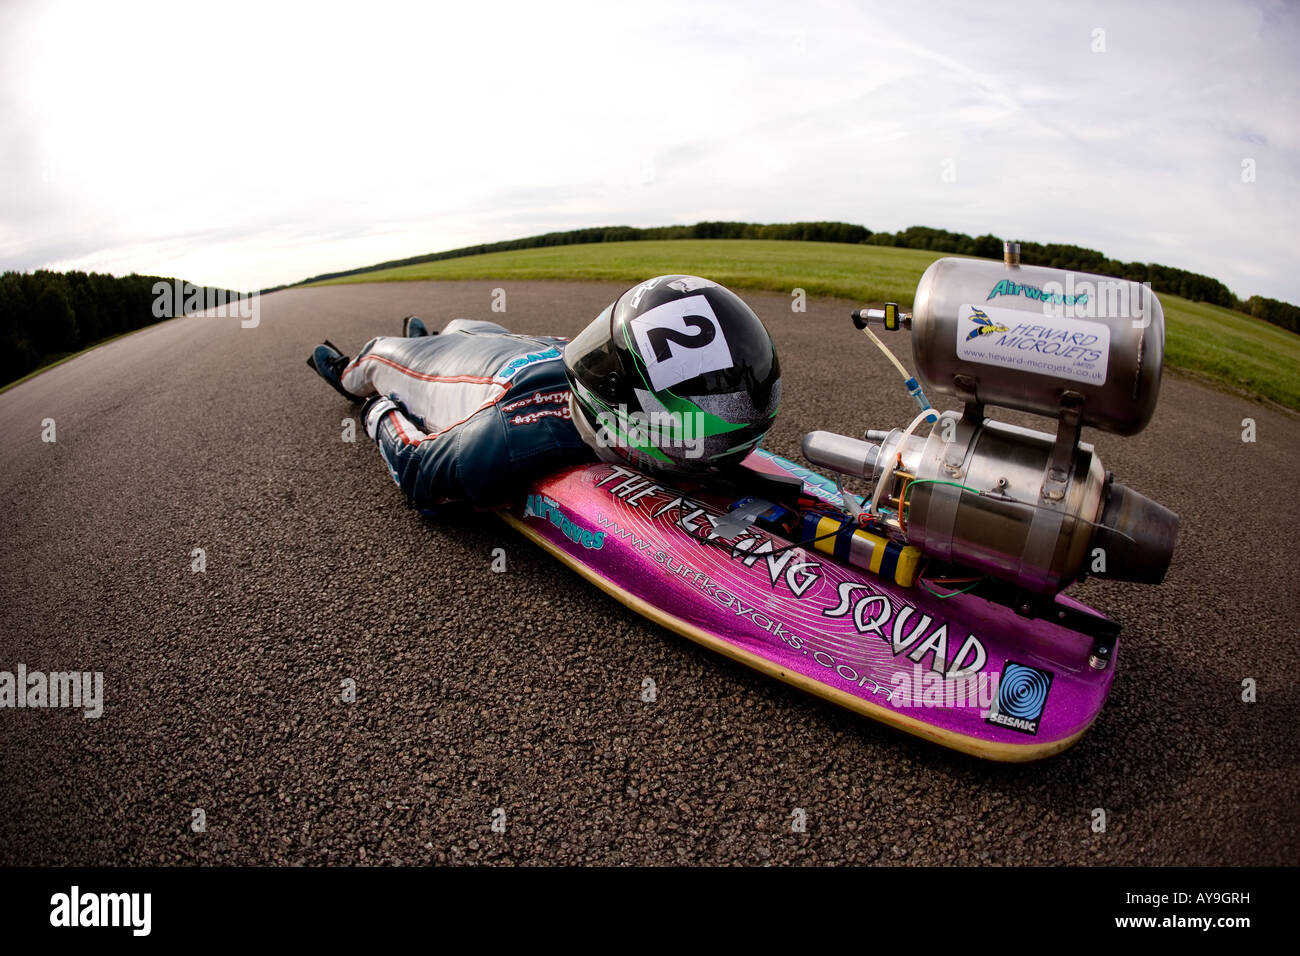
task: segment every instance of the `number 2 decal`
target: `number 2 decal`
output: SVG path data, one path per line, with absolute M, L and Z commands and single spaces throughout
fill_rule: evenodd
M 656 362 L 668 361 L 673 354 L 669 342 L 691 349 L 704 347 L 714 340 L 716 333 L 714 324 L 704 317 L 697 315 L 685 315 L 680 318 L 687 325 L 697 330 L 695 334 L 687 334 L 673 328 L 657 327 L 646 330 L 646 337 L 652 345 Z
M 718 320 L 706 296 L 690 295 L 658 306 L 631 320 L 630 325 L 651 386 L 655 390 L 666 389 L 708 372 L 732 367 L 733 359 Z

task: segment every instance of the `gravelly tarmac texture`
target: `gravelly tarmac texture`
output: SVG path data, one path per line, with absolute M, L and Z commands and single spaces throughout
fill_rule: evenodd
M 177 319 L 98 349 L 0 395 L 4 507 L 0 520 L 0 669 L 104 671 L 104 715 L 96 721 L 68 711 L 0 710 L 0 863 L 82 864 L 169 863 L 940 863 L 1297 864 L 1300 860 L 1297 670 L 1298 419 L 1168 376 L 1154 424 L 1136 439 L 1085 433 L 1118 477 L 1182 514 L 1176 563 L 1162 588 L 1090 583 L 1081 595 L 1126 624 L 1113 695 L 1091 732 L 1068 753 L 1028 766 L 996 766 L 928 745 L 763 677 L 636 617 L 487 514 L 429 520 L 406 508 L 369 440 L 341 441 L 341 420 L 356 413 L 303 364 L 310 347 L 326 336 L 352 352 L 374 334 L 397 334 L 401 316 L 416 311 L 436 327 L 456 316 L 502 319 L 515 330 L 575 334 L 621 287 L 596 284 L 510 283 L 505 317 L 490 312 L 492 282 L 359 285 L 279 292 L 263 300 L 260 327 L 243 330 L 235 319 Z M 792 313 L 787 295 L 746 295 L 770 327 L 782 357 L 787 397 L 767 447 L 793 457 L 803 430 L 902 426 L 914 411 L 895 374 L 848 323 L 846 301 L 811 301 L 806 315 Z M 1241 702 L 1245 677 L 1258 681 L 1258 703 Z M 193 548 L 206 548 L 206 573 L 191 573 Z M 1258 442 L 1242 443 L 1244 417 L 1257 420 Z M 507 573 L 489 571 L 496 547 L 507 552 Z M 56 420 L 57 443 L 40 441 L 44 418 Z M 644 677 L 657 682 L 657 702 L 640 700 Z M 807 832 L 791 832 L 794 808 L 806 811 Z M 341 702 L 344 679 L 356 680 L 356 703 Z M 492 832 L 493 808 L 505 809 L 506 833 Z M 1106 832 L 1092 831 L 1093 808 L 1106 810 Z M 190 828 L 195 807 L 206 813 L 206 833 Z M 1044 421 L 998 413 L 1005 419 L 1043 428 Z

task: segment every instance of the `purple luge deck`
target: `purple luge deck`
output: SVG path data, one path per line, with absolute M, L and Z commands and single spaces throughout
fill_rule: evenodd
M 568 469 L 536 482 L 523 502 L 507 515 L 509 522 L 638 612 L 744 663 L 863 714 L 956 749 L 997 760 L 1031 760 L 1058 752 L 1073 743 L 1092 723 L 1108 695 L 1115 663 L 1100 671 L 1090 666 L 1091 639 L 1048 622 L 1026 619 L 971 594 L 941 599 L 918 587 L 904 588 L 812 549 L 779 550 L 789 542 L 754 527 L 704 544 L 728 502 L 706 495 L 684 495 L 652 478 L 605 463 Z M 758 452 L 749 463 L 765 471 L 798 475 L 809 492 L 831 502 L 838 498 L 828 480 L 777 457 Z

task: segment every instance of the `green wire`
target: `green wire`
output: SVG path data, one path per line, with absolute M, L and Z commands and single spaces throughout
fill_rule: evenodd
M 952 486 L 977 495 L 982 494 L 979 490 L 962 484 L 957 482 L 939 479 L 912 479 L 909 483 L 904 495 L 904 501 L 901 501 L 899 507 L 900 513 L 907 503 L 907 499 L 912 487 L 918 484 L 938 484 Z
M 984 582 L 985 578 L 982 578 L 963 589 L 947 593 L 946 594 L 935 591 L 926 584 L 924 579 L 917 578 L 927 592 L 940 599 L 945 599 L 962 594 L 967 593 Z
M 903 495 L 904 500 L 900 501 L 899 508 L 900 518 L 912 488 L 916 485 L 921 483 L 948 485 L 978 495 L 980 491 L 960 483 L 941 479 L 911 479 Z M 982 578 L 962 589 L 944 594 L 936 591 L 927 585 L 923 578 L 918 578 L 918 581 L 927 592 L 940 599 L 946 599 L 970 592 L 984 582 L 987 578 Z

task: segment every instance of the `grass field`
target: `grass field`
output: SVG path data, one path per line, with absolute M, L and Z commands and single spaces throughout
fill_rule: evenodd
M 636 281 L 649 276 L 679 272 L 706 276 L 730 287 L 786 291 L 801 287 L 810 295 L 836 296 L 869 304 L 895 300 L 910 308 L 917 282 L 927 266 L 943 254 L 918 250 L 850 244 L 762 240 L 657 240 L 546 247 L 435 261 L 332 280 L 320 284 L 405 280 L 528 279 Z M 1231 390 L 1300 410 L 1300 337 L 1233 310 L 1161 294 L 1166 320 L 1166 366 L 1187 370 Z

